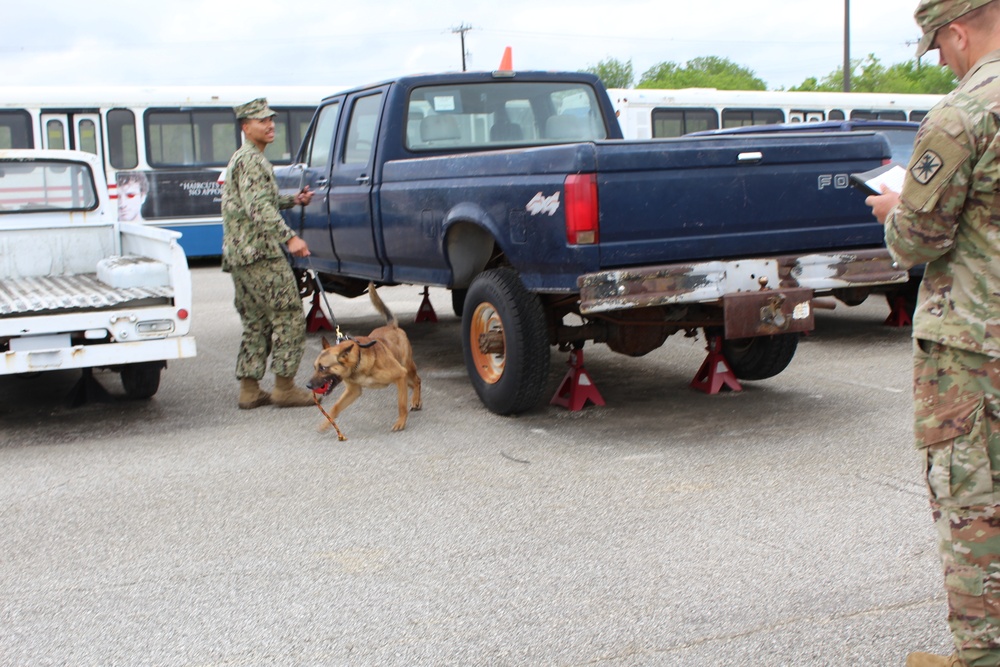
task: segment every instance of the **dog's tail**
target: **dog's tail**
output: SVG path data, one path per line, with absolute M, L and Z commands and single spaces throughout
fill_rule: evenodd
M 373 282 L 369 282 L 368 289 L 369 295 L 372 303 L 381 315 L 382 314 L 386 321 L 386 324 L 390 326 L 398 326 L 398 322 L 395 316 L 389 308 L 384 303 L 378 295 L 375 286 Z

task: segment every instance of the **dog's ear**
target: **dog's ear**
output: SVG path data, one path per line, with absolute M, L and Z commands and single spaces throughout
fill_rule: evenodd
M 321 339 L 322 347 L 324 350 L 330 347 L 331 347 L 325 336 L 322 336 Z
M 342 350 L 338 355 L 338 362 L 345 363 L 349 357 L 351 352 L 354 349 L 355 345 L 351 345 Z

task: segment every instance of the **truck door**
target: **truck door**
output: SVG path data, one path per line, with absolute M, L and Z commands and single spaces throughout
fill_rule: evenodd
M 310 204 L 303 213 L 298 208 L 291 225 L 308 244 L 312 257 L 311 262 L 316 269 L 334 273 L 339 271 L 340 265 L 330 228 L 329 205 L 331 165 L 342 100 L 338 99 L 322 106 L 307 138 L 304 153 L 300 156 L 302 163 L 298 167 L 302 169 L 299 180 L 293 187 L 300 189 L 307 184 L 315 194 Z M 289 176 L 294 176 L 294 170 L 288 169 Z
M 363 91 L 348 98 L 344 110 L 347 114 L 346 123 L 341 123 L 342 131 L 336 145 L 338 149 L 330 180 L 329 209 L 331 236 L 340 262 L 341 272 L 351 276 L 378 280 L 383 278 L 383 265 L 376 244 L 373 223 L 373 186 L 375 147 L 385 89 Z

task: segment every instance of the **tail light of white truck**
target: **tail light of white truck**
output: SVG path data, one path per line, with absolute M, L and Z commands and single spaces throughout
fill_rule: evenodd
M 565 217 L 567 241 L 570 245 L 590 245 L 599 243 L 599 225 L 598 192 L 596 175 L 592 173 L 567 175 L 564 183 L 565 203 Z

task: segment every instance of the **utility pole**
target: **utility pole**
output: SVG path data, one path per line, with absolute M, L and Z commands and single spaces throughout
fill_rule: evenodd
M 843 67 L 843 92 L 851 92 L 851 77 L 850 54 L 850 15 L 849 8 L 850 0 L 845 0 L 844 13 L 844 56 Z
M 466 62 L 466 56 L 467 54 L 465 44 L 465 33 L 472 29 L 472 27 L 463 23 L 458 28 L 452 28 L 452 33 L 460 33 L 462 60 L 462 70 L 463 72 L 467 71 Z

